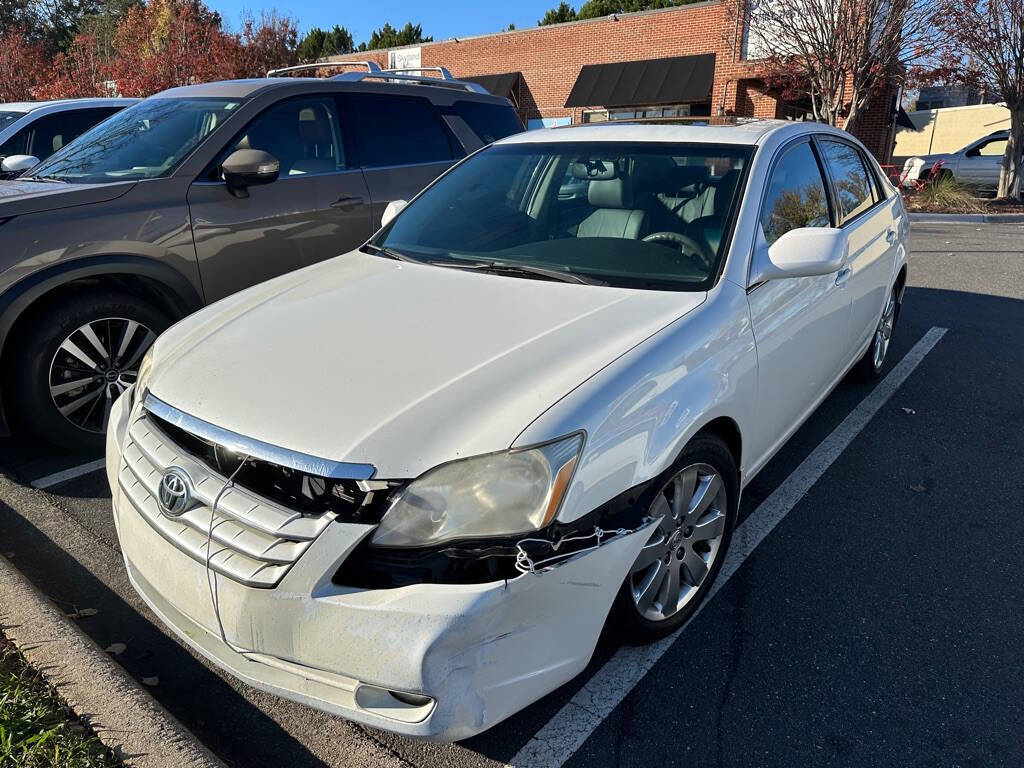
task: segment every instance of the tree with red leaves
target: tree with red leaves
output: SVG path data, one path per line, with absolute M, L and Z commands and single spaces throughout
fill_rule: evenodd
M 873 96 L 903 79 L 908 65 L 920 55 L 934 31 L 931 21 L 935 0 L 740 0 L 732 12 L 739 15 L 735 28 L 745 30 L 741 40 L 731 40 L 731 45 L 745 48 L 744 57 L 756 63 L 758 73 L 770 88 L 781 91 L 792 100 L 808 101 L 815 119 L 852 130 Z
M 235 77 L 243 78 L 264 77 L 270 69 L 296 64 L 298 60 L 297 53 L 297 25 L 294 19 L 280 15 L 275 11 L 261 13 L 258 23 L 251 14 L 244 15 L 238 50 L 236 54 Z
M 96 39 L 90 35 L 77 35 L 66 52 L 58 53 L 53 62 L 51 70 L 41 84 L 33 90 L 33 97 L 41 99 L 58 99 L 95 96 L 110 96 L 113 89 L 107 85 L 106 72 L 109 64 L 99 59 Z
M 42 81 L 49 66 L 43 44 L 29 40 L 24 27 L 14 26 L 0 33 L 0 103 L 31 99 L 34 90 Z
M 126 96 L 147 96 L 165 89 L 189 84 L 233 78 L 235 71 L 235 60 L 237 56 L 237 39 L 224 33 L 221 28 L 221 17 L 197 0 L 151 0 L 144 6 L 131 8 L 120 23 L 114 41 L 115 57 L 109 68 L 109 78 L 115 81 L 118 92 Z
M 998 195 L 1020 197 L 1022 190 L 1022 153 L 1024 149 L 1024 0 L 939 0 L 932 21 L 942 34 L 931 61 L 919 66 L 918 73 L 922 81 L 950 84 L 962 84 L 996 94 L 1010 111 L 1010 136 L 1002 159 Z

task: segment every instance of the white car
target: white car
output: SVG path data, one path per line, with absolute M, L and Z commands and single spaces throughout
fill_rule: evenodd
M 1009 131 L 998 131 L 980 139 L 953 153 L 941 153 L 908 158 L 905 163 L 902 176 L 904 186 L 913 187 L 915 181 L 926 181 L 938 162 L 942 162 L 937 175 L 949 175 L 959 183 L 978 188 L 979 191 L 994 192 L 998 187 L 1000 177 L 1002 160 L 1005 153 L 1009 135 Z
M 607 620 L 630 642 L 658 638 L 680 626 L 706 596 L 728 548 L 741 490 L 854 365 L 875 376 L 883 367 L 906 278 L 907 217 L 899 196 L 861 145 L 847 134 L 819 124 L 764 121 L 722 127 L 607 125 L 534 131 L 509 137 L 465 159 L 414 199 L 359 250 L 256 286 L 200 311 L 163 334 L 143 363 L 136 386 L 114 404 L 107 441 L 107 466 L 119 536 L 131 582 L 154 611 L 187 645 L 251 685 L 363 723 L 418 737 L 455 740 L 486 730 L 583 671 Z M 570 180 L 587 180 L 587 196 L 559 195 Z
M 139 99 L 117 98 L 82 98 L 46 101 L 0 103 L 0 178 L 8 178 L 36 165 L 92 127 L 126 107 L 136 103 Z

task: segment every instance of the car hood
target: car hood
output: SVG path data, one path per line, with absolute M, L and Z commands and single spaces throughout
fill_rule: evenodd
M 16 216 L 86 204 L 105 202 L 121 196 L 134 186 L 135 181 L 104 184 L 79 184 L 45 181 L 30 181 L 19 178 L 0 182 L 0 219 Z
M 954 153 L 935 153 L 937 154 L 921 155 L 917 155 L 910 158 L 910 161 L 919 162 L 925 165 L 931 165 L 938 161 L 949 161 L 954 157 Z
M 508 448 L 537 416 L 615 358 L 705 301 L 706 293 L 634 290 L 517 278 L 400 262 L 354 252 L 238 293 L 180 322 L 157 340 L 150 392 L 181 411 L 241 435 L 328 460 L 373 464 L 379 478 L 411 478 L 444 461 Z

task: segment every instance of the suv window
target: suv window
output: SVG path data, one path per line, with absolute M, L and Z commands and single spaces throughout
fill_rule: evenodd
M 234 144 L 229 152 L 241 148 L 264 150 L 280 162 L 280 177 L 336 172 L 346 167 L 334 101 L 329 97 L 303 97 L 284 101 L 269 108 L 251 122 L 240 139 Z
M 28 154 L 44 160 L 96 124 L 119 111 L 119 107 L 109 107 L 63 111 L 42 117 L 20 131 L 0 149 L 0 155 Z
M 1002 157 L 1005 153 L 1006 147 L 1009 140 L 1005 137 L 996 137 L 976 145 L 970 150 L 969 154 L 973 155 Z
M 359 144 L 361 165 L 365 167 L 376 167 L 450 161 L 453 156 L 447 133 L 435 115 L 430 103 L 423 98 L 372 94 L 347 94 L 342 97 L 344 112 L 351 117 L 348 122 Z
M 874 196 L 868 173 L 859 151 L 851 145 L 826 139 L 820 141 L 824 154 L 824 158 L 832 179 L 839 208 L 839 224 L 843 224 L 870 208 L 874 202 Z
M 486 145 L 510 135 L 521 132 L 523 128 L 516 113 L 510 106 L 470 101 L 456 101 L 451 110 L 466 122 Z
M 805 227 L 829 227 L 830 223 L 826 188 L 818 162 L 809 142 L 805 141 L 786 149 L 772 171 L 760 219 L 766 241 L 770 244 L 790 230 Z

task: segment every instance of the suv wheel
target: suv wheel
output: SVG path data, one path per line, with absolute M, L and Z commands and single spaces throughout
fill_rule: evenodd
M 738 472 L 731 454 L 723 442 L 715 435 L 698 435 L 685 448 L 679 460 L 660 483 L 657 492 L 648 502 L 647 516 L 660 519 L 622 586 L 613 609 L 615 628 L 627 643 L 646 643 L 670 634 L 692 616 L 711 588 L 725 557 L 735 523 L 738 499 Z
M 171 325 L 168 317 L 139 298 L 126 294 L 105 292 L 98 295 L 90 293 L 65 301 L 51 302 L 34 318 L 27 334 L 22 337 L 17 369 L 12 372 L 20 409 L 31 431 L 59 446 L 79 450 L 91 450 L 102 446 L 109 412 L 114 400 L 134 383 L 142 357 L 159 333 Z

